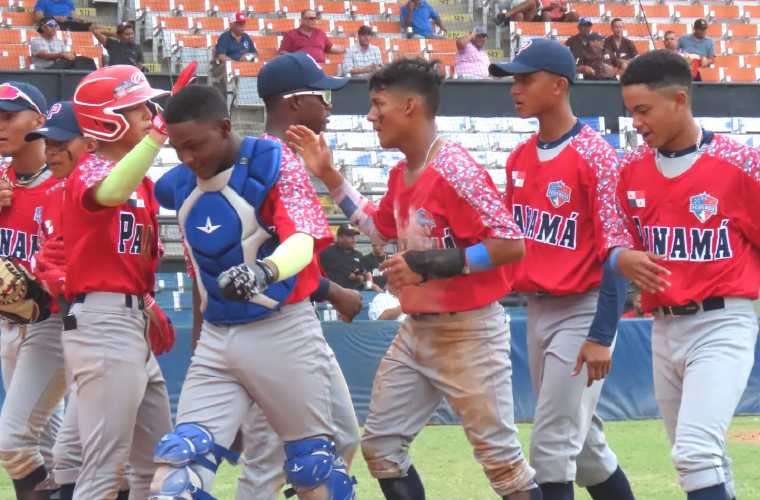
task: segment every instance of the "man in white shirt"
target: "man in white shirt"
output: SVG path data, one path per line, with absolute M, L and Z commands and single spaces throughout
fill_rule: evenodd
M 359 43 L 349 47 L 346 51 L 343 64 L 344 75 L 356 77 L 367 77 L 382 66 L 382 56 L 379 48 L 368 43 L 373 30 L 368 26 L 364 25 L 358 29 L 357 38 Z
M 404 320 L 406 316 L 402 311 L 398 298 L 392 294 L 386 290 L 376 295 L 372 300 L 369 306 L 368 313 L 369 320 L 395 320 L 400 322 Z

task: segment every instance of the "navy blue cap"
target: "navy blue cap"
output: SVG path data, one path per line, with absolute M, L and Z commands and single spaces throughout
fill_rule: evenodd
M 518 52 L 512 62 L 506 62 L 494 63 L 489 66 L 489 73 L 493 76 L 500 77 L 544 71 L 565 77 L 572 83 L 576 80 L 576 67 L 575 60 L 569 48 L 554 40 L 543 38 L 536 38 L 528 41 L 526 45 Z
M 44 114 L 47 110 L 47 103 L 46 99 L 40 90 L 33 85 L 24 82 L 12 81 L 8 81 L 0 84 L 0 110 L 8 112 L 17 112 L 25 110 L 32 110 Z
M 63 101 L 55 103 L 51 106 L 47 114 L 46 122 L 43 127 L 35 130 L 26 135 L 25 140 L 30 141 L 42 138 L 50 139 L 59 142 L 65 142 L 82 135 L 81 131 L 78 125 L 71 101 Z
M 314 59 L 308 54 L 301 52 L 295 52 L 280 55 L 266 63 L 259 72 L 257 85 L 259 96 L 263 98 L 286 94 L 302 90 L 339 90 L 348 83 L 348 78 L 338 78 L 328 76 Z
M 579 20 L 578 25 L 583 26 L 587 25 L 588 26 L 592 26 L 593 24 L 593 22 L 591 18 L 585 17 L 581 17 Z

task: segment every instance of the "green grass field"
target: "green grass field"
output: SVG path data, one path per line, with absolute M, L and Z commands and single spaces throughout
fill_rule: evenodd
M 492 500 L 496 499 L 478 465 L 472 457 L 471 450 L 460 428 L 456 426 L 430 426 L 424 430 L 412 447 L 414 461 L 425 483 L 428 500 Z M 676 481 L 676 475 L 670 461 L 669 448 L 662 422 L 657 420 L 626 422 L 614 422 L 606 424 L 606 433 L 631 481 L 638 500 L 675 500 L 683 498 Z M 742 500 L 760 499 L 760 468 L 757 461 L 760 456 L 760 417 L 742 417 L 736 419 L 731 429 L 729 449 L 734 463 L 734 471 L 738 488 L 738 497 Z M 368 474 L 364 463 L 359 453 L 352 469 L 359 482 L 357 498 L 361 500 L 383 500 L 377 484 Z M 235 467 L 222 467 L 213 492 L 219 500 L 234 500 L 235 482 L 238 471 Z M 7 475 L 0 477 L 0 500 L 12 500 L 14 496 Z M 530 425 L 520 425 L 520 439 L 525 445 L 529 439 Z M 580 489 L 575 498 L 586 500 L 591 498 Z

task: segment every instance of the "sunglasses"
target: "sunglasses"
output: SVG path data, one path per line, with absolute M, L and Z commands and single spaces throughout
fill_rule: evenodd
M 285 99 L 296 96 L 303 96 L 308 95 L 319 96 L 322 100 L 325 105 L 331 105 L 331 90 L 320 90 L 318 91 L 300 91 L 287 94 L 283 95 L 282 98 Z
M 14 86 L 7 84 L 2 84 L 0 87 L 0 100 L 5 101 L 14 101 L 18 99 L 22 99 L 30 105 L 31 105 L 34 110 L 41 114 L 42 112 L 35 102 L 26 94 Z
M 302 19 L 307 20 L 313 21 L 318 19 L 319 18 L 315 16 L 313 17 L 305 17 Z

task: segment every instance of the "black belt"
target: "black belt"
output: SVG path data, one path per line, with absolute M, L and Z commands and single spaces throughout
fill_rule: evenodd
M 427 319 L 441 317 L 450 317 L 454 316 L 459 313 L 453 312 L 444 312 L 440 313 L 412 313 L 408 315 L 415 320 Z
M 700 302 L 691 301 L 686 304 L 678 306 L 663 306 L 658 309 L 665 315 L 682 316 L 693 315 L 701 311 L 711 311 L 725 308 L 725 301 L 724 297 L 709 297 Z
M 137 305 L 140 310 L 144 309 L 144 301 L 142 296 L 138 296 L 127 294 L 123 294 L 124 298 L 124 305 L 128 308 L 132 308 L 135 300 L 136 300 Z M 84 303 L 86 299 L 87 293 L 83 293 L 78 295 L 74 298 L 73 303 Z

